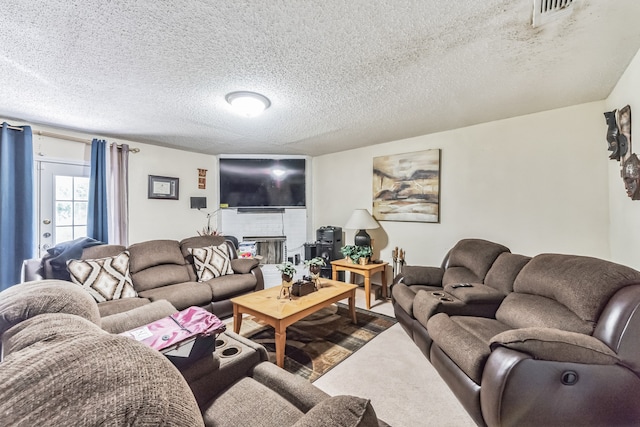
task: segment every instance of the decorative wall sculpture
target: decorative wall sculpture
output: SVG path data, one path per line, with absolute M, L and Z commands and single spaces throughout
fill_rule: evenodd
M 612 152 L 608 159 L 621 161 L 621 173 L 627 194 L 632 200 L 640 200 L 640 163 L 637 156 L 632 153 L 631 136 L 631 107 L 628 105 L 621 109 L 603 113 L 608 127 L 606 137 L 608 144 L 608 150 Z
M 373 158 L 373 216 L 378 220 L 426 222 L 439 222 L 440 165 L 440 149 L 433 149 L 418 152 L 378 157 Z

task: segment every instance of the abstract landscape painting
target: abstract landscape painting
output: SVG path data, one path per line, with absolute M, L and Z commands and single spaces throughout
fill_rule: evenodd
M 373 158 L 373 215 L 377 220 L 398 221 L 429 222 L 439 222 L 440 153 L 439 148 L 417 152 L 377 157 Z

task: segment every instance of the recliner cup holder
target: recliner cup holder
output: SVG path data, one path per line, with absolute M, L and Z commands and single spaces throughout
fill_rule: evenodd
M 443 297 L 446 295 L 442 292 L 432 292 L 431 294 L 434 296 L 440 298 L 438 297 Z
M 439 297 L 440 301 L 448 302 L 452 302 L 454 300 L 448 297 Z
M 235 356 L 241 352 L 241 348 L 236 346 L 230 346 L 221 351 L 220 356 L 221 357 L 231 357 Z
M 216 349 L 221 348 L 227 345 L 227 341 L 225 339 L 218 337 L 215 341 L 215 347 L 218 348 Z

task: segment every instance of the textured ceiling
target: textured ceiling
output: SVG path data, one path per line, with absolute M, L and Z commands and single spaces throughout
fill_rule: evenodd
M 356 0 L 327 0 L 320 2 L 288 0 L 180 0 L 42 1 L 4 0 L 0 39 L 4 42 L 0 54 L 0 116 L 94 134 L 213 154 L 295 154 L 318 155 L 606 98 L 640 46 L 640 0 L 575 0 L 572 15 L 535 29 L 530 25 L 533 0 L 384 1 Z M 225 94 L 241 89 L 266 94 L 273 104 L 261 117 L 250 119 L 233 114 L 224 100 Z

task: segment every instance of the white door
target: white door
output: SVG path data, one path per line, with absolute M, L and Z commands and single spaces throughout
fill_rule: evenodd
M 87 219 L 89 188 L 89 177 L 90 169 L 89 165 L 84 165 L 39 161 L 38 169 L 39 175 L 38 183 L 39 205 L 38 232 L 38 245 L 40 256 L 43 256 L 47 249 L 59 243 L 86 236 L 87 232 Z

